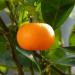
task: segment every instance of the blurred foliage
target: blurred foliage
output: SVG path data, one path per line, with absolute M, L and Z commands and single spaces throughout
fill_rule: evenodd
M 72 32 L 70 36 L 69 41 L 71 46 L 75 46 L 75 24 L 74 27 L 73 26 Z
M 68 47 L 60 47 L 62 46 L 61 39 L 60 31 L 60 27 L 68 17 L 72 10 L 74 6 L 75 0 L 0 0 L 0 11 L 6 10 L 4 9 L 7 8 L 6 13 L 7 11 L 7 14 L 12 21 L 12 22 L 10 27 L 8 27 L 11 34 L 12 34 L 12 38 L 15 40 L 16 46 L 15 51 L 19 60 L 20 64 L 22 65 L 24 69 L 29 71 L 30 69 L 30 63 L 32 63 L 32 65 L 34 69 L 34 70 L 38 71 L 40 75 L 41 75 L 41 68 L 40 64 L 43 62 L 38 59 L 38 58 L 36 59 L 32 52 L 25 51 L 17 46 L 16 39 L 16 32 L 21 23 L 25 22 L 25 23 L 29 22 L 29 17 L 31 16 L 33 20 L 33 22 L 45 22 L 51 25 L 55 30 L 55 42 L 52 46 L 52 47 L 47 50 L 48 51 L 39 52 L 42 57 L 50 62 L 51 65 L 55 65 L 57 67 L 62 71 L 66 73 L 66 72 L 69 73 L 69 70 L 70 66 L 75 66 L 75 36 L 75 26 L 74 28 L 71 35 L 70 40 L 70 46 Z M 1 25 L 2 25 L 0 21 L 0 65 L 6 65 L 4 66 L 1 66 L 0 67 L 0 71 L 5 72 L 7 69 L 5 66 L 8 66 L 6 67 L 10 68 L 14 68 L 12 67 L 16 68 L 16 66 L 13 61 L 12 59 L 10 47 L 9 43 L 4 34 L 5 34 L 2 30 Z M 56 70 L 52 69 L 52 71 L 51 69 L 52 75 L 58 75 L 58 72 Z M 44 60 L 41 58 L 40 56 L 41 60 Z M 1 21 L 1 16 L 0 19 Z
M 0 0 L 0 10 L 4 9 L 6 7 L 6 3 L 5 0 Z
M 4 73 L 6 73 L 7 69 L 7 67 L 2 65 L 0 65 L 0 71 Z

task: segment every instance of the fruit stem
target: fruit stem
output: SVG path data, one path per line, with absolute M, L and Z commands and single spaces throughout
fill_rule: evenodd
M 4 32 L 3 35 L 5 35 L 5 36 L 9 43 L 12 55 L 12 59 L 13 59 L 17 67 L 18 73 L 18 75 L 24 75 L 24 73 L 22 69 L 22 67 L 19 62 L 15 51 L 16 51 L 16 43 L 12 36 L 12 34 L 8 27 L 6 27 L 6 26 L 2 20 L 0 18 L 0 21 L 1 25 L 0 25 Z
M 29 14 L 28 19 L 29 17 L 29 23 L 32 23 L 33 21 L 32 15 L 31 17 Z

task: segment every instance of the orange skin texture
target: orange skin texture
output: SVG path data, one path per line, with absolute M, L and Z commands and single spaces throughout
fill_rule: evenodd
M 38 50 L 46 50 L 51 47 L 51 46 L 54 42 L 54 38 L 55 38 L 53 34 L 51 33 L 49 29 L 44 26 L 44 23 L 26 23 L 28 24 L 23 23 L 21 27 L 18 29 L 17 36 L 17 42 L 18 44 L 22 49 L 35 51 Z M 46 24 L 46 26 L 47 26 L 47 25 Z

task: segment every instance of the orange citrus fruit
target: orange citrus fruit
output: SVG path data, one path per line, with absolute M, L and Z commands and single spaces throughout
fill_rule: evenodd
M 22 49 L 29 50 L 36 50 L 34 51 L 39 50 L 47 50 L 49 47 L 50 49 L 50 47 L 54 42 L 54 37 L 55 39 L 54 35 L 54 31 L 50 25 L 43 23 L 26 23 L 28 24 L 24 23 L 20 25 L 23 25 L 18 29 L 17 36 L 17 40 L 18 44 Z

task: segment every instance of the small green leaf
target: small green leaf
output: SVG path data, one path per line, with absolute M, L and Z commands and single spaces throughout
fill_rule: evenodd
M 69 74 L 69 67 L 64 65 L 56 64 L 54 64 L 54 67 L 58 68 L 60 70 L 64 73 L 68 72 L 67 73 L 67 75 Z M 59 71 L 58 73 L 55 69 L 52 69 L 52 75 L 59 75 Z M 64 70 L 64 68 L 65 68 L 65 69 Z
M 69 50 L 74 50 L 75 49 L 75 47 L 64 47 L 64 48 L 58 48 L 58 50 L 61 50 L 59 52 L 54 52 L 54 54 L 53 55 L 55 55 L 54 57 L 55 57 L 54 59 L 56 59 L 57 58 L 57 60 L 55 61 L 55 64 L 67 65 L 66 66 L 75 66 L 75 54 L 74 53 L 72 53 L 72 51 Z M 56 55 L 57 53 L 58 55 Z M 65 52 L 63 53 L 63 52 Z M 63 55 L 64 54 L 64 55 Z
M 34 58 L 31 52 L 28 52 L 24 50 L 22 50 L 18 47 L 16 47 L 16 50 L 22 54 L 33 62 L 35 62 Z
M 68 52 L 75 53 L 75 46 L 71 46 L 67 47 L 64 47 L 64 49 Z
M 28 11 L 27 11 L 23 8 L 21 8 L 20 11 L 19 16 L 18 25 L 21 25 L 21 23 L 28 21 Z
M 55 49 L 53 53 L 50 54 L 50 58 L 53 63 L 57 63 L 56 62 L 64 57 L 65 57 L 66 53 L 65 52 L 62 48 L 58 48 L 56 49 Z
M 69 66 L 75 66 L 75 56 L 67 56 L 63 58 L 62 57 L 59 61 L 58 59 L 57 65 L 58 64 Z
M 43 52 L 43 56 L 45 56 L 45 58 L 49 60 L 52 64 L 54 64 L 59 60 L 64 57 L 65 57 L 66 53 L 65 52 L 62 48 L 58 48 L 54 49 L 50 49 L 47 51 Z

